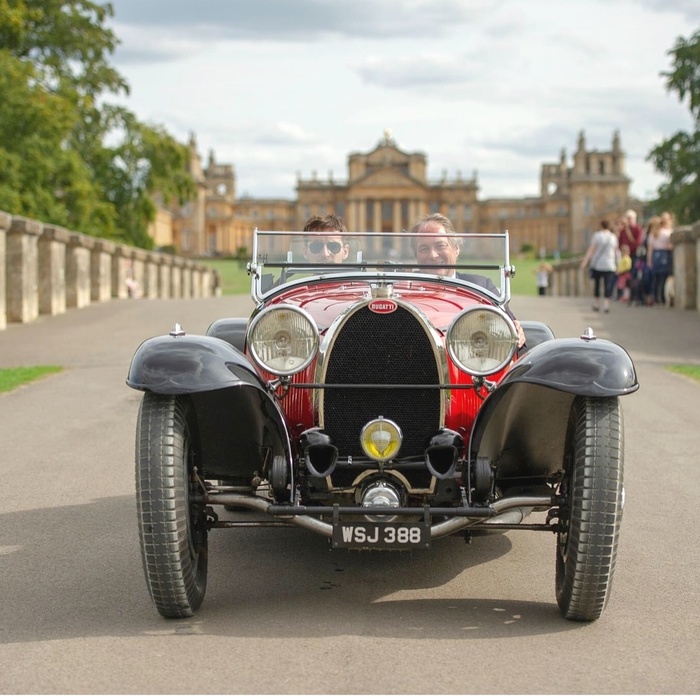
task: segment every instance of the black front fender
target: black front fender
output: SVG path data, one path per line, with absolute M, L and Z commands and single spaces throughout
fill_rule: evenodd
M 483 457 L 497 467 L 497 477 L 546 476 L 561 468 L 567 424 L 572 403 L 577 396 L 614 399 L 636 391 L 639 387 L 633 363 L 628 353 L 618 345 L 606 340 L 552 339 L 534 347 L 517 361 L 482 406 L 473 425 L 470 441 L 470 457 Z
M 544 386 L 581 396 L 602 397 L 620 396 L 634 392 L 639 387 L 634 366 L 629 354 L 619 345 L 606 340 L 596 339 L 589 340 L 579 339 L 552 339 L 535 346 L 516 363 L 502 380 L 501 385 L 507 385 L 519 382 L 525 382 Z
M 247 357 L 224 340 L 215 337 L 196 335 L 175 336 L 167 335 L 148 339 L 141 344 L 132 359 L 126 382 L 131 388 L 162 394 L 185 394 L 215 390 L 245 384 L 266 387 Z
M 197 335 L 154 337 L 142 343 L 133 356 L 126 383 L 135 389 L 166 395 L 188 395 L 193 406 L 198 440 L 199 465 L 206 477 L 229 479 L 248 485 L 256 475 L 264 476 L 274 456 L 283 456 L 291 470 L 292 449 L 285 419 L 277 401 L 248 358 L 225 340 L 214 337 Z

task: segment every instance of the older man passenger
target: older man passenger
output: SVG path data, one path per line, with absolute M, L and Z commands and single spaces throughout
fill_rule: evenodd
M 414 249 L 417 263 L 421 271 L 432 273 L 448 278 L 453 277 L 479 285 L 498 295 L 498 290 L 493 282 L 487 277 L 480 274 L 457 272 L 454 267 L 457 263 L 460 253 L 459 238 L 455 237 L 456 232 L 451 220 L 437 212 L 424 217 L 413 226 L 412 231 L 416 236 L 414 243 Z M 518 335 L 518 348 L 522 348 L 526 340 L 525 335 L 520 323 L 515 317 L 508 307 L 504 309 L 514 322 Z

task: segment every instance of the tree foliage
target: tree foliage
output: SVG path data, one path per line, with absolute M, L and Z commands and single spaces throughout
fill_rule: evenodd
M 690 39 L 679 37 L 669 55 L 673 56 L 672 71 L 661 73 L 666 79 L 666 86 L 668 91 L 677 93 L 681 103 L 687 99 L 693 121 L 693 131 L 688 133 L 681 130 L 655 147 L 648 156 L 657 171 L 666 176 L 669 180 L 660 186 L 656 203 L 660 209 L 666 209 L 674 212 L 680 223 L 690 223 L 700 221 L 700 29 Z
M 188 149 L 159 127 L 140 123 L 129 110 L 102 102 L 104 94 L 128 94 L 128 83 L 108 62 L 119 41 L 105 23 L 113 14 L 112 6 L 84 0 L 0 0 L 0 191 L 0 209 L 89 233 L 147 247 L 153 244 L 147 234 L 147 224 L 155 218 L 154 196 L 185 201 L 195 195 L 194 183 L 187 173 Z

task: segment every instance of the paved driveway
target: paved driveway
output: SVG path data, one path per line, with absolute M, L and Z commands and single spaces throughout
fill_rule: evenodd
M 599 622 L 582 625 L 561 620 L 554 597 L 554 536 L 526 531 L 477 539 L 468 547 L 458 537 L 441 540 L 426 554 L 360 554 L 329 550 L 325 540 L 299 529 L 212 532 L 209 590 L 203 607 L 194 619 L 174 622 L 159 618 L 148 597 L 139 557 L 133 482 L 134 428 L 140 395 L 123 384 L 130 358 L 141 339 L 168 331 L 176 320 L 189 332 L 203 332 L 215 318 L 247 314 L 251 306 L 247 298 L 145 301 L 116 301 L 0 331 L 0 367 L 54 363 L 67 367 L 62 373 L 0 397 L 1 471 L 6 493 L 0 502 L 0 692 L 14 693 L 699 693 L 697 657 L 700 653 L 697 577 L 700 564 L 696 532 L 700 527 L 698 384 L 664 370 L 668 362 L 700 362 L 700 316 L 657 308 L 614 307 L 610 316 L 591 312 L 588 299 L 516 298 L 511 304 L 518 317 L 548 321 L 558 336 L 576 336 L 589 324 L 602 337 L 622 342 L 635 360 L 642 389 L 623 400 L 626 434 L 626 505 L 615 585 L 610 605 Z

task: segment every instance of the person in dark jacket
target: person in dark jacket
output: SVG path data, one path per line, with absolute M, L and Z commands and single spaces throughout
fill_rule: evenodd
M 479 285 L 498 296 L 499 292 L 492 280 L 480 274 L 456 272 L 453 267 L 457 262 L 460 252 L 460 240 L 451 221 L 446 217 L 437 213 L 426 215 L 412 227 L 412 232 L 416 234 L 414 245 L 414 250 L 419 268 L 423 272 L 436 274 L 446 278 L 452 277 Z M 525 343 L 525 336 L 519 321 L 515 317 L 508 307 L 504 308 L 514 322 L 518 335 L 518 347 L 521 348 Z

